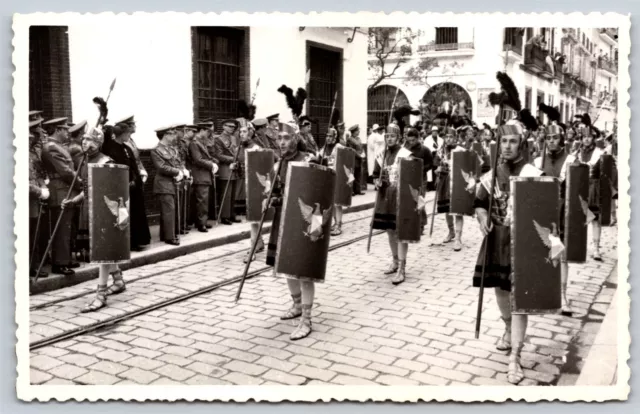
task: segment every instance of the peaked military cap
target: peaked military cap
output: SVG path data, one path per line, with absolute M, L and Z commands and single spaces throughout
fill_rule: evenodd
M 229 118 L 231 119 L 227 119 L 225 120 L 220 124 L 223 126 L 230 124 L 233 124 L 234 128 L 238 129 L 239 123 L 236 119 Z
M 271 115 L 266 118 L 269 122 L 273 120 L 277 120 L 279 117 L 279 113 L 278 113 Z
M 155 132 L 159 134 L 164 134 L 167 132 L 175 130 L 175 125 L 169 125 L 171 126 L 166 126 L 156 129 Z
M 350 133 L 351 132 L 355 132 L 353 131 L 359 130 L 359 125 L 357 124 L 354 125 L 349 128 Z
M 76 124 L 75 124 L 69 128 L 69 133 L 72 134 L 77 132 L 82 129 L 87 125 L 87 121 L 85 120 L 84 120 L 80 122 Z
M 43 123 L 43 126 L 67 129 L 70 127 L 67 124 L 67 119 L 69 118 L 63 117 L 62 118 L 58 118 L 52 119 Z
M 134 115 L 130 115 L 126 117 L 114 123 L 117 124 L 123 124 L 134 123 Z
M 265 126 L 269 123 L 268 122 L 266 118 L 259 118 L 252 121 L 253 125 L 257 128 Z
M 42 111 L 36 110 L 29 112 L 29 128 L 35 127 L 36 126 L 42 123 L 44 119 L 41 117 Z

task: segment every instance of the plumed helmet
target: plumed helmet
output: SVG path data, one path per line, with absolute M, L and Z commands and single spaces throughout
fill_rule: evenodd
M 91 140 L 92 141 L 96 143 L 101 147 L 104 142 L 104 133 L 100 129 L 92 127 L 83 135 L 83 139 Z

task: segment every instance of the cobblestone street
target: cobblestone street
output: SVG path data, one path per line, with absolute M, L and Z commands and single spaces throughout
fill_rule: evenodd
M 454 252 L 451 245 L 431 244 L 427 233 L 420 244 L 409 246 L 406 281 L 395 288 L 383 273 L 389 261 L 389 249 L 385 233 L 373 237 L 371 254 L 366 254 L 366 239 L 330 251 L 326 282 L 316 286 L 312 335 L 294 343 L 288 338 L 295 322 L 278 319 L 291 303 L 286 283 L 269 271 L 246 281 L 240 302 L 234 303 L 237 282 L 95 331 L 31 352 L 31 384 L 281 384 L 300 385 L 339 384 L 428 385 L 509 385 L 506 379 L 508 354 L 494 349 L 503 329 L 492 288 L 486 291 L 480 339 L 474 338 L 478 289 L 471 287 L 471 276 L 480 245 L 480 236 L 475 219 L 466 217 L 462 251 Z M 245 240 L 125 272 L 126 280 L 144 278 L 129 284 L 126 293 L 109 298 L 108 307 L 94 314 L 80 314 L 80 309 L 90 299 L 89 295 L 31 311 L 31 343 L 160 302 L 242 274 L 244 253 L 233 253 L 249 245 Z M 601 242 L 604 261 L 570 266 L 569 295 L 575 316 L 531 316 L 522 361 L 526 377 L 522 385 L 556 385 L 564 372 L 578 373 L 599 325 L 606 310 L 596 298 L 611 297 L 612 287 L 606 282 L 617 264 L 616 227 L 604 227 Z M 342 235 L 331 239 L 332 245 L 367 234 L 371 210 L 346 215 Z M 43 306 L 47 302 L 94 290 L 95 280 L 31 298 L 31 306 Z M 437 216 L 432 241 L 441 242 L 446 230 L 444 216 Z M 251 269 L 264 267 L 264 254 L 260 254 Z M 205 260 L 225 254 L 229 256 L 215 260 Z

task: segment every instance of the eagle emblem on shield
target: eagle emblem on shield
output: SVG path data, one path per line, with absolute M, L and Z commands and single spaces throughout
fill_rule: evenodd
M 347 178 L 347 185 L 351 185 L 355 180 L 355 178 L 352 169 L 349 168 L 345 165 L 343 165 L 344 169 L 345 175 Z
M 473 174 L 472 173 L 468 173 L 465 171 L 461 169 L 461 173 L 463 178 L 467 185 L 466 184 L 465 190 L 471 194 L 475 193 L 476 186 L 478 182 L 478 178 Z
M 409 186 L 409 187 L 412 197 L 416 203 L 416 211 L 420 211 L 420 210 L 425 208 L 426 202 L 425 198 L 421 196 L 419 191 L 415 188 L 410 185 Z
M 307 224 L 304 234 L 313 242 L 315 242 L 322 239 L 324 234 L 324 227 L 329 224 L 332 216 L 332 210 L 331 206 L 323 211 L 319 203 L 314 203 L 314 206 L 307 205 L 298 197 L 298 201 L 302 217 Z
M 555 267 L 558 261 L 565 248 L 560 238 L 557 225 L 555 222 L 551 223 L 551 229 L 545 227 L 533 220 L 533 223 L 540 238 L 543 243 L 549 250 L 549 255 L 546 259 L 547 262 L 551 262 Z
M 122 197 L 118 197 L 118 201 L 111 200 L 106 196 L 104 196 L 105 203 L 115 219 L 114 227 L 116 227 L 122 231 L 128 227 L 129 223 L 129 199 L 125 203 Z

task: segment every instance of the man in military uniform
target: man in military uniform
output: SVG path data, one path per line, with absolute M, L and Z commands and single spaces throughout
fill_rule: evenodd
M 308 116 L 304 115 L 299 118 L 300 131 L 299 136 L 298 150 L 304 152 L 315 154 L 318 152 L 318 146 L 311 132 L 312 124 Z
M 159 198 L 161 210 L 160 235 L 160 239 L 166 243 L 172 245 L 179 245 L 180 243 L 176 230 L 176 208 L 177 188 L 178 184 L 184 177 L 179 158 L 175 145 L 177 137 L 175 126 L 161 128 L 156 131 L 156 135 L 160 138 L 160 142 L 156 148 L 151 151 L 151 158 L 156 170 L 153 186 L 153 191 Z
M 215 158 L 219 160 L 219 177 L 216 184 L 218 193 L 218 203 L 220 210 L 218 218 L 220 223 L 227 225 L 241 222 L 235 216 L 233 209 L 235 198 L 237 181 L 237 160 L 236 156 L 239 150 L 239 146 L 234 133 L 238 126 L 238 121 L 234 119 L 228 119 L 223 122 L 223 130 L 222 134 L 216 137 L 214 146 L 215 150 L 214 154 Z M 228 188 L 225 200 L 222 199 L 228 183 Z
M 186 136 L 188 133 L 186 124 L 175 125 L 176 138 L 174 146 L 178 156 L 180 167 L 185 177 L 178 185 L 177 194 L 177 199 L 180 203 L 180 205 L 176 207 L 176 215 L 177 233 L 183 235 L 189 232 L 186 226 L 186 217 L 187 217 L 184 200 L 188 195 L 188 187 L 191 177 L 191 173 L 187 167 L 188 145 Z
M 280 149 L 277 142 L 279 131 L 279 114 L 274 114 L 267 117 L 268 124 L 264 135 L 267 140 L 268 148 L 276 151 L 276 154 L 280 154 Z
M 71 268 L 73 264 L 71 254 L 71 237 L 73 214 L 72 209 L 63 209 L 62 204 L 73 181 L 75 175 L 74 164 L 71 156 L 65 146 L 68 142 L 68 131 L 67 118 L 58 118 L 43 123 L 49 134 L 48 141 L 42 152 L 42 163 L 50 179 L 50 211 L 54 220 L 60 217 L 60 223 L 52 243 L 52 272 L 67 276 L 75 273 Z M 71 192 L 71 196 L 77 195 L 82 189 L 82 179 L 77 179 Z
M 189 155 L 191 160 L 193 179 L 193 190 L 195 197 L 196 225 L 199 232 L 207 232 L 212 226 L 207 224 L 209 203 L 210 189 L 213 182 L 213 178 L 218 169 L 217 160 L 209 152 L 207 146 L 207 142 L 210 131 L 210 125 L 207 123 L 201 123 L 197 125 L 198 130 L 194 138 L 189 145 Z
M 43 120 L 40 116 L 41 111 L 30 111 L 29 130 L 29 224 L 30 236 L 29 240 L 30 256 L 30 276 L 35 276 L 36 269 L 42 259 L 43 248 L 41 240 L 46 240 L 46 237 L 42 237 L 45 227 L 43 215 L 46 201 L 50 195 L 47 185 L 46 173 L 43 168 L 41 159 L 40 134 L 41 125 Z M 48 277 L 48 272 L 41 271 L 39 277 Z
M 360 139 L 360 129 L 358 123 L 349 128 L 350 134 L 347 135 L 346 142 L 346 147 L 351 148 L 355 151 L 356 155 L 355 156 L 354 174 L 353 189 L 353 195 L 362 195 L 361 185 L 362 163 L 364 157 L 364 153 L 362 147 Z

